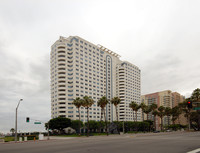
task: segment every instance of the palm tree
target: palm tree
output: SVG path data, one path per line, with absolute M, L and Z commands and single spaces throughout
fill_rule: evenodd
M 100 108 L 101 106 L 101 109 L 103 112 L 105 120 L 106 128 L 106 132 L 108 137 L 108 129 L 107 125 L 106 114 L 105 116 L 106 112 L 105 114 L 105 108 L 108 103 L 109 103 L 108 99 L 104 96 L 98 100 L 97 104 Z M 102 120 L 102 117 L 101 118 Z
M 140 108 L 140 106 L 136 103 L 133 101 L 129 104 L 129 106 L 133 111 L 133 118 L 134 116 L 134 112 L 135 110 L 136 118 L 136 122 L 137 120 L 137 112 Z
M 111 103 L 115 105 L 116 111 L 117 123 L 118 121 L 118 111 L 117 107 L 120 103 L 121 101 L 119 97 L 115 97 L 111 99 Z
M 12 132 L 12 135 L 14 135 L 15 130 L 16 129 L 12 128 L 11 127 L 10 132 Z
M 142 110 L 142 118 L 144 122 L 144 111 L 147 106 L 146 106 L 144 102 L 143 101 L 140 105 L 140 107 Z
M 192 101 L 196 102 L 200 102 L 200 89 L 198 88 L 194 90 L 191 97 Z M 198 116 L 198 120 L 197 124 L 199 129 L 200 129 L 200 110 L 197 110 Z M 200 104 L 198 103 L 195 105 L 198 107 L 200 107 Z
M 150 112 L 152 111 L 150 107 L 151 106 L 146 106 L 143 111 L 147 116 L 147 121 L 149 118 L 148 117 Z
M 154 103 L 150 105 L 151 112 L 152 112 L 157 109 L 158 105 L 157 107 L 157 104 L 154 104 Z M 153 114 L 152 117 L 153 119 Z
M 78 108 L 79 116 L 79 134 L 81 134 L 81 119 L 80 116 L 81 118 L 80 113 L 80 107 L 82 106 L 83 102 L 83 100 L 78 97 L 75 99 L 74 98 L 73 104 Z
M 152 114 L 152 119 L 154 122 L 153 123 L 154 124 L 154 127 L 156 127 L 156 116 L 154 116 L 153 112 L 157 115 L 156 112 L 154 112 L 157 109 L 158 106 L 157 106 L 157 104 L 154 103 L 150 105 L 150 109 L 152 113 L 151 114 Z M 157 129 L 155 128 L 155 129 Z
M 165 115 L 167 116 L 168 122 L 168 129 L 169 127 L 170 117 L 172 113 L 172 109 L 170 107 L 166 107 L 165 110 Z
M 88 125 L 87 130 L 88 128 L 87 133 L 88 138 L 89 136 L 89 129 L 90 131 L 89 126 L 89 108 L 94 104 L 94 100 L 91 98 L 87 96 L 85 96 L 83 97 L 82 106 L 85 107 L 87 110 L 87 127 Z
M 191 109 L 187 107 L 187 102 L 192 100 L 189 98 L 185 99 L 186 100 L 182 103 L 179 103 L 179 107 L 180 106 L 182 111 L 183 111 L 185 115 L 183 115 L 187 118 L 188 126 L 188 130 L 190 130 L 190 119 L 191 113 Z
M 156 116 L 158 115 L 158 111 L 156 110 L 155 109 L 152 113 L 154 116 L 154 130 L 156 130 Z
M 200 101 L 200 89 L 198 88 L 194 90 L 191 97 L 192 101 L 197 101 L 195 102 Z
M 161 130 L 163 130 L 163 117 L 165 113 L 164 114 L 165 107 L 161 106 L 158 108 L 159 113 L 158 111 L 158 116 L 160 117 L 161 121 Z
M 171 110 L 172 120 L 174 126 L 175 124 L 175 122 L 181 113 L 180 108 L 179 106 L 176 106 L 172 108 Z

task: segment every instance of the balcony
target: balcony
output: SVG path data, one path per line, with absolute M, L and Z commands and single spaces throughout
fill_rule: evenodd
M 57 52 L 59 53 L 57 54 L 65 54 L 65 51 L 61 50 Z
M 59 102 L 58 105 L 61 106 L 65 106 L 67 104 L 64 102 Z
M 58 71 L 63 71 L 64 70 L 65 71 L 66 70 L 65 67 L 60 67 L 59 66 Z
M 64 89 L 60 89 L 58 90 L 61 94 L 61 92 L 64 93 L 65 93 L 66 90 Z
M 59 85 L 58 88 L 58 90 L 63 89 L 63 90 L 66 89 L 65 85 Z
M 65 54 L 66 53 L 61 53 L 57 55 L 57 58 L 61 59 L 59 58 L 63 57 L 65 58 L 66 57 Z
M 65 46 L 60 45 L 56 48 L 61 49 L 65 49 Z
M 69 68 L 70 66 L 70 68 L 74 66 L 72 65 L 68 65 Z
M 66 100 L 65 96 L 64 98 L 58 98 L 58 101 L 65 101 Z
M 66 107 L 62 106 L 63 107 L 59 107 L 59 109 L 66 109 Z
M 59 114 L 63 114 L 64 113 L 65 115 L 66 111 L 59 111 Z
M 61 83 L 65 83 L 65 81 L 60 81 L 59 79 L 58 83 L 60 84 Z
M 67 75 L 65 74 L 58 74 L 58 77 L 65 77 Z
M 66 99 L 66 95 L 64 94 L 59 94 L 58 96 L 60 101 L 63 101 L 61 100 L 65 101 Z M 65 96 L 60 96 L 60 95 L 64 95 Z
M 60 75 L 65 75 L 66 74 L 65 71 L 61 70 L 63 71 L 57 73 Z
M 70 55 L 73 55 L 73 52 L 69 52 L 66 54 Z
M 61 57 L 58 57 L 58 61 L 61 60 L 65 60 L 65 56 L 62 55 Z
M 70 60 L 66 61 L 69 63 L 73 63 L 73 60 L 69 61 Z
M 67 60 L 63 59 L 58 59 L 59 64 L 61 62 L 65 62 Z
M 73 81 L 68 81 L 68 84 L 73 84 Z
M 73 77 L 68 77 L 68 80 L 73 80 Z
M 73 59 L 73 56 L 69 56 L 71 57 L 66 57 L 69 59 Z

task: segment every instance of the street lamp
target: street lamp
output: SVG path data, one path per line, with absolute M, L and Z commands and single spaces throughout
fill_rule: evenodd
M 15 121 L 15 142 L 17 142 L 17 111 L 21 100 L 22 101 L 24 99 L 20 99 L 16 108 L 16 114 L 15 118 L 16 116 Z

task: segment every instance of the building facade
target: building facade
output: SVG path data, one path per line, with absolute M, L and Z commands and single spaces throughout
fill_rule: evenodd
M 119 120 L 133 120 L 133 113 L 128 106 L 131 101 L 136 101 L 139 105 L 141 101 L 140 98 L 140 69 L 136 66 L 128 62 L 119 60 L 120 56 L 112 51 L 100 45 L 95 45 L 77 36 L 71 36 L 67 38 L 62 37 L 53 44 L 51 48 L 50 62 L 51 68 L 51 117 L 55 118 L 59 116 L 69 118 L 73 120 L 79 119 L 78 110 L 72 103 L 76 97 L 80 97 L 89 96 L 95 101 L 93 106 L 90 109 L 90 120 L 94 120 L 99 121 L 101 117 L 101 109 L 97 106 L 97 102 L 102 96 L 106 96 L 110 101 L 113 97 L 117 96 L 121 98 L 121 102 L 118 108 Z M 116 120 L 116 114 L 114 106 L 112 104 L 108 104 L 106 110 L 107 121 L 112 121 Z M 84 107 L 81 107 L 80 112 L 82 121 L 87 121 L 87 113 Z M 138 112 L 138 118 L 140 118 L 140 112 Z
M 169 90 L 165 90 L 165 91 L 158 92 L 145 95 L 142 95 L 141 98 L 141 102 L 144 102 L 146 105 L 157 104 L 158 107 L 162 106 L 164 107 L 168 107 L 172 108 L 178 105 L 178 103 L 180 103 L 184 101 L 184 96 L 176 92 L 173 92 Z M 163 126 L 168 125 L 168 121 L 171 125 L 171 118 L 170 118 L 166 116 L 164 117 L 163 118 Z M 160 131 L 160 126 L 161 122 L 160 118 L 156 116 L 155 120 L 156 122 L 156 127 L 157 131 L 159 129 Z M 145 119 L 148 119 L 154 121 L 154 117 L 151 112 L 147 115 L 149 116 L 145 115 Z

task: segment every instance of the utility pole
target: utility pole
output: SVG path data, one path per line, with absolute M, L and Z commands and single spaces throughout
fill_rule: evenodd
M 15 121 L 15 142 L 17 142 L 17 111 L 21 100 L 22 101 L 24 99 L 20 99 L 16 108 L 16 113 L 15 118 L 16 116 Z

